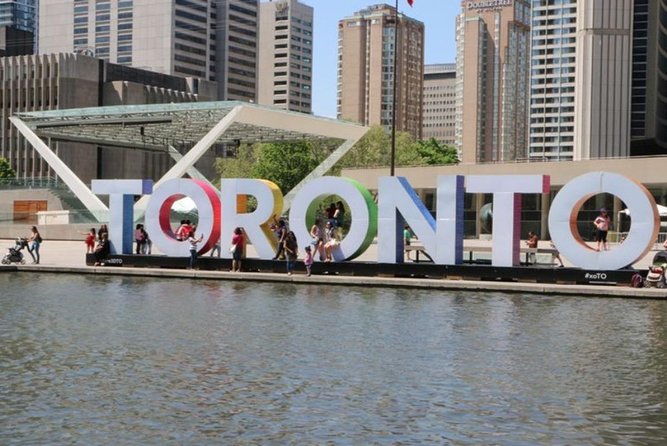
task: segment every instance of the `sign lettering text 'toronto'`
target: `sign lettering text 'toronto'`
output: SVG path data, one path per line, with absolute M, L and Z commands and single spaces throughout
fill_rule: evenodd
M 436 264 L 447 265 L 461 264 L 463 260 L 463 202 L 465 193 L 493 193 L 494 213 L 492 251 L 492 265 L 509 267 L 519 265 L 521 194 L 541 194 L 550 192 L 550 181 L 547 175 L 438 176 L 437 183 L 437 206 L 435 218 L 431 215 L 407 180 L 402 177 L 383 177 L 379 180 L 377 205 L 368 189 L 356 181 L 340 177 L 321 177 L 306 184 L 295 196 L 289 214 L 290 227 L 302 247 L 310 242 L 309 228 L 315 222 L 317 206 L 323 198 L 335 194 L 345 202 L 351 217 L 349 231 L 333 253 L 335 261 L 351 260 L 363 254 L 377 235 L 378 261 L 384 263 L 402 263 L 404 250 L 402 232 L 404 225 L 410 226 Z M 189 245 L 177 240 L 170 223 L 171 206 L 178 198 L 189 197 L 195 202 L 198 212 L 197 233 L 205 235 L 200 254 L 207 252 L 219 241 L 230 241 L 234 228 L 242 227 L 261 259 L 272 259 L 277 243 L 269 227 L 272 220 L 283 209 L 283 197 L 278 187 L 270 181 L 254 179 L 222 179 L 220 191 L 202 181 L 186 179 L 171 179 L 154 189 L 150 180 L 93 180 L 93 193 L 109 195 L 111 247 L 113 253 L 132 254 L 133 200 L 135 195 L 151 194 L 146 210 L 145 224 L 153 242 L 160 251 L 169 256 L 188 257 Z M 619 269 L 637 261 L 651 249 L 659 229 L 659 218 L 654 199 L 644 186 L 617 173 L 592 172 L 576 178 L 565 185 L 554 198 L 548 217 L 549 229 L 554 245 L 574 266 L 603 270 Z M 577 216 L 583 204 L 591 197 L 603 193 L 613 194 L 626 203 L 632 216 L 630 231 L 622 244 L 609 251 L 598 252 L 585 243 L 576 229 Z M 256 206 L 252 212 L 246 212 L 241 203 L 249 196 L 255 198 Z M 232 255 L 222 248 L 222 256 L 228 258 Z

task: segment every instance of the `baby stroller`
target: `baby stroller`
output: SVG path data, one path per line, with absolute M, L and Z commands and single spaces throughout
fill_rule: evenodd
M 20 237 L 16 239 L 15 246 L 8 248 L 7 253 L 3 258 L 1 262 L 3 264 L 8 265 L 12 263 L 22 264 L 26 263 L 24 256 L 21 251 L 29 246 L 28 245 L 27 239 Z
M 654 255 L 652 264 L 649 267 L 647 275 L 644 281 L 644 287 L 650 287 L 654 286 L 658 288 L 663 288 L 667 287 L 667 281 L 666 277 L 667 269 L 667 251 L 660 251 Z

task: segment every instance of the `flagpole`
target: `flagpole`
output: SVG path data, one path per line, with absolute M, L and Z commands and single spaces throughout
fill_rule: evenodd
M 397 69 L 398 47 L 398 0 L 395 1 L 394 24 L 394 46 L 393 69 L 393 82 L 392 105 L 392 114 L 391 137 L 390 169 L 390 176 L 395 176 L 395 154 L 396 146 L 395 148 L 396 140 L 396 109 L 397 87 Z

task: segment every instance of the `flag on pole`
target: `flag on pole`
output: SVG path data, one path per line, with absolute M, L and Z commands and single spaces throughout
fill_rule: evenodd
M 408 3 L 412 8 L 414 0 L 407 0 Z

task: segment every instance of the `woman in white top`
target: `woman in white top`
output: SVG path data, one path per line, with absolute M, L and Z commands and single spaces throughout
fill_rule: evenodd
M 310 230 L 310 234 L 312 238 L 311 245 L 312 245 L 313 253 L 319 253 L 320 261 L 323 261 L 325 257 L 324 244 L 324 237 L 325 237 L 323 228 L 321 226 L 321 221 L 318 217 L 314 223 Z
M 190 230 L 187 241 L 190 245 L 190 256 L 189 269 L 194 269 L 196 264 L 198 249 L 198 245 L 203 239 L 203 234 L 198 238 L 196 238 L 194 230 Z
M 339 244 L 336 231 L 331 222 L 327 222 L 324 233 L 324 248 L 326 256 L 326 262 L 331 262 L 333 259 L 332 252 Z

